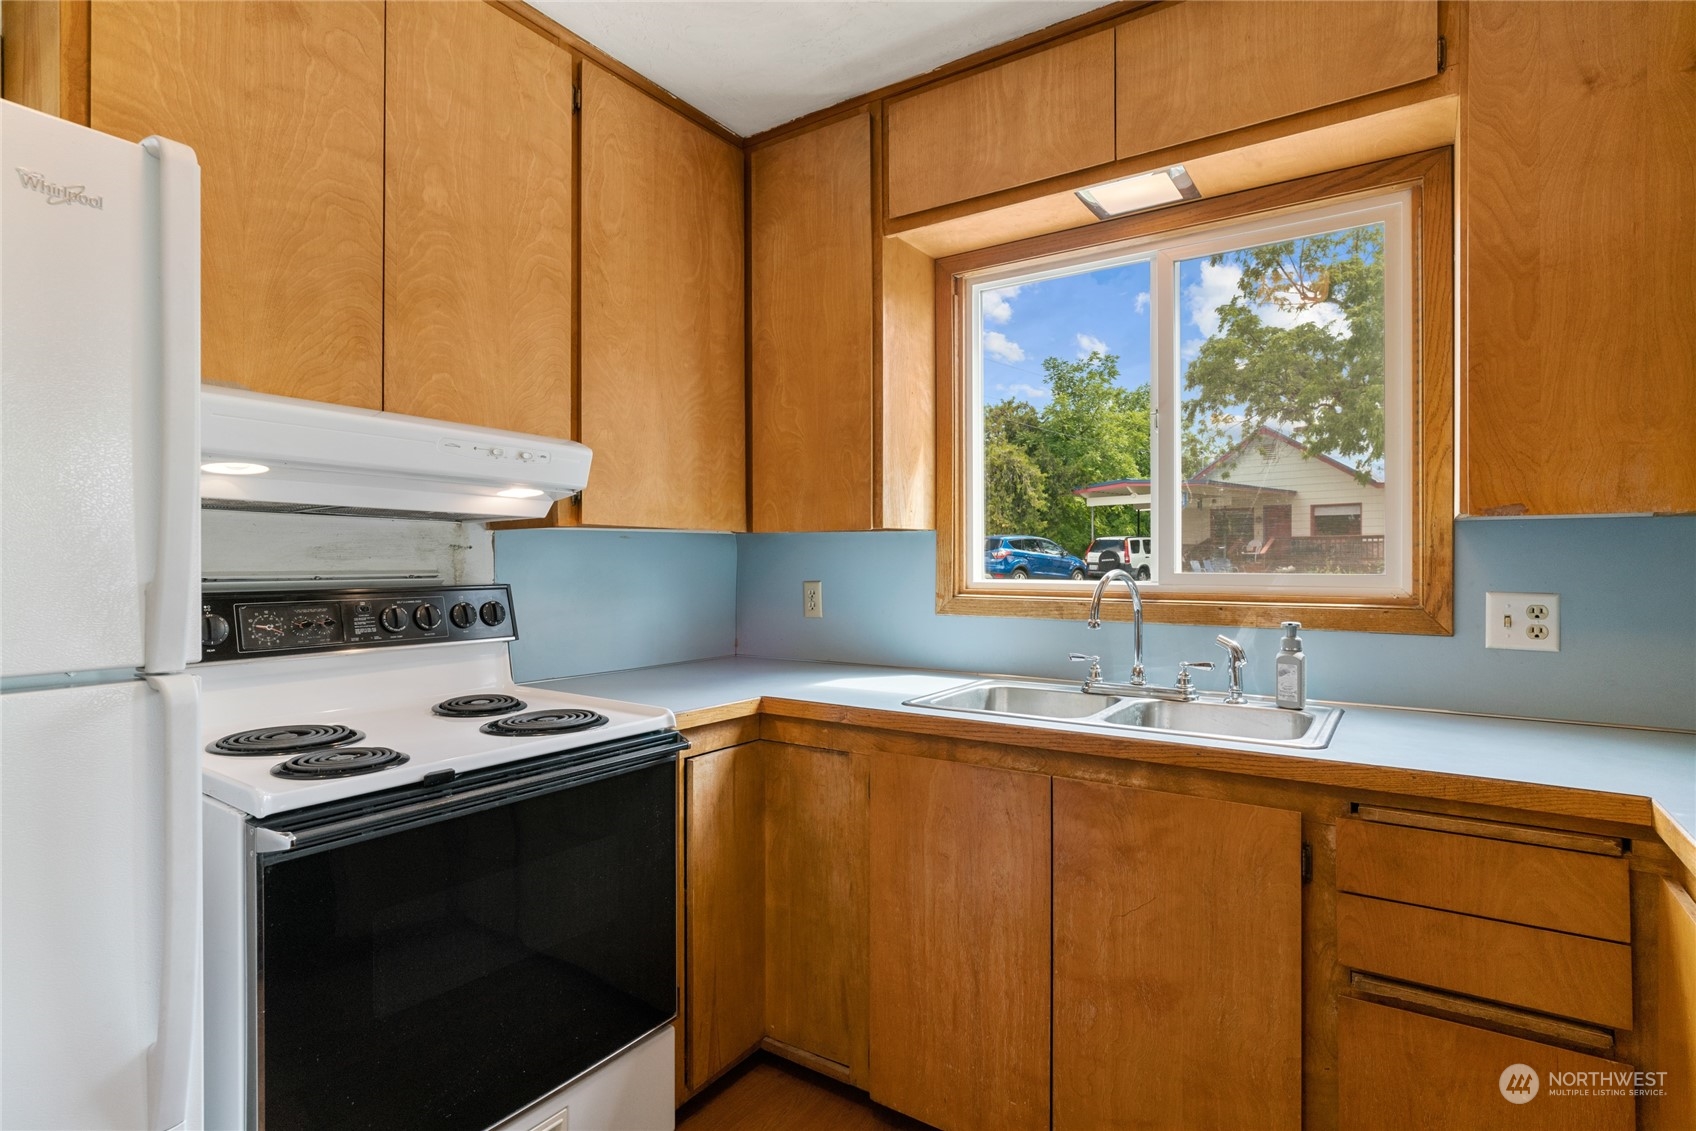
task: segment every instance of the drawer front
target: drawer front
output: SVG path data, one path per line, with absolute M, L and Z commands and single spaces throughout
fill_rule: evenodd
M 1338 1002 L 1338 1060 L 1339 1126 L 1346 1128 L 1371 1128 L 1375 1131 L 1427 1131 L 1432 1128 L 1488 1128 L 1492 1131 L 1631 1131 L 1635 1126 L 1635 1105 L 1631 1095 L 1557 1095 L 1549 1089 L 1550 1073 L 1585 1072 L 1631 1073 L 1632 1066 L 1520 1038 L 1346 997 Z M 1503 1090 L 1503 1072 L 1516 1065 L 1527 1065 L 1537 1077 L 1537 1093 L 1524 1103 L 1509 1103 Z
M 1338 957 L 1342 965 L 1358 970 L 1619 1029 L 1632 1028 L 1631 947 L 1621 944 L 1341 893 L 1337 901 Z
M 1337 887 L 1343 891 L 1624 943 L 1630 941 L 1629 869 L 1625 859 L 1358 820 L 1337 822 Z

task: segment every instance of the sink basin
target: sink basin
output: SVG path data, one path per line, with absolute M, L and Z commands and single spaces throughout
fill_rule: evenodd
M 909 706 L 1001 716 L 1076 723 L 1105 731 L 1127 731 L 1235 741 L 1310 749 L 1326 747 L 1343 712 L 1341 708 L 1313 705 L 1299 712 L 1278 708 L 1268 699 L 1252 697 L 1245 704 L 1228 704 L 1215 697 L 1186 702 L 1085 693 L 1074 685 L 1032 681 L 982 680 L 905 702 Z
M 1299 711 L 1252 703 L 1234 704 L 1203 700 L 1184 702 L 1139 699 L 1130 701 L 1103 714 L 1099 720 L 1105 724 L 1259 743 L 1322 745 L 1329 739 L 1329 729 L 1341 713 L 1332 708 L 1315 707 Z M 1314 734 L 1316 742 L 1303 741 Z M 1315 732 L 1325 730 L 1322 737 Z
M 984 681 L 910 701 L 910 705 L 932 707 L 953 710 L 1015 715 L 1038 718 L 1075 720 L 1098 714 L 1120 703 L 1122 699 L 1111 696 L 1088 694 L 1072 688 L 1000 681 Z

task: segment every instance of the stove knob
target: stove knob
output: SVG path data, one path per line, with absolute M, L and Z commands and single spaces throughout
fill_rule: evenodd
M 507 619 L 507 609 L 501 602 L 491 600 L 482 605 L 480 611 L 480 617 L 484 624 L 492 627 L 500 625 Z
M 202 638 L 204 647 L 212 647 L 223 643 L 230 637 L 231 627 L 229 621 L 221 615 L 214 613 L 204 613 L 202 621 Z
M 414 611 L 412 619 L 418 628 L 427 631 L 433 631 L 441 625 L 442 616 L 438 608 L 431 603 L 420 604 Z
M 398 605 L 392 605 L 382 611 L 379 618 L 382 627 L 389 632 L 394 633 L 402 632 L 408 624 L 408 618 L 405 610 Z
M 459 602 L 450 609 L 449 615 L 452 622 L 456 627 L 463 629 L 471 627 L 476 621 L 478 614 L 475 606 L 467 602 Z

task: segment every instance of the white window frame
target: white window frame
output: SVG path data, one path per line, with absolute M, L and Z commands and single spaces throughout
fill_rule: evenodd
M 1363 194 L 1195 228 L 1159 234 L 964 275 L 967 316 L 962 321 L 969 334 L 968 410 L 974 423 L 967 440 L 967 545 L 981 548 L 969 567 L 973 588 L 1031 594 L 1034 581 L 1004 582 L 985 575 L 982 561 L 984 498 L 983 294 L 987 291 L 1138 262 L 1150 263 L 1151 534 L 1154 541 L 1153 576 L 1141 587 L 1178 596 L 1202 593 L 1262 597 L 1408 597 L 1413 591 L 1413 467 L 1415 414 L 1413 193 L 1406 188 Z M 1181 561 L 1182 444 L 1180 331 L 1183 314 L 1177 279 L 1178 263 L 1207 255 L 1368 225 L 1384 225 L 1385 313 L 1385 571 L 1381 574 L 1270 574 L 1187 572 Z M 1043 590 L 1060 593 L 1084 583 L 1052 580 Z

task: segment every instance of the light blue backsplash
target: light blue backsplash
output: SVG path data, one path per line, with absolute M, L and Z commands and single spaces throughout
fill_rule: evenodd
M 1315 698 L 1546 718 L 1696 729 L 1696 517 L 1462 521 L 1456 525 L 1457 624 L 1452 638 L 1304 631 L 1310 694 Z M 1131 629 L 1116 621 L 1093 633 L 1077 622 L 936 615 L 934 534 L 894 533 L 738 536 L 737 599 L 738 652 L 744 655 L 1061 677 L 1082 676 L 1068 652 L 1101 653 L 1110 679 L 1126 676 L 1131 656 Z M 1151 677 L 1169 684 L 1179 659 L 1223 659 L 1212 637 L 1222 628 L 1248 649 L 1247 691 L 1269 694 L 1278 630 L 1148 625 L 1144 644 Z M 1558 654 L 1485 650 L 1482 636 L 1483 592 L 1493 590 L 1560 593 L 1562 646 Z M 801 581 L 823 580 L 824 619 L 802 618 Z M 1217 671 L 1199 676 L 1204 688 L 1222 681 Z
M 498 532 L 495 537 L 495 578 L 512 586 L 521 635 L 510 651 L 518 680 L 536 680 L 726 656 L 735 652 L 737 539 L 729 534 L 563 529 Z

